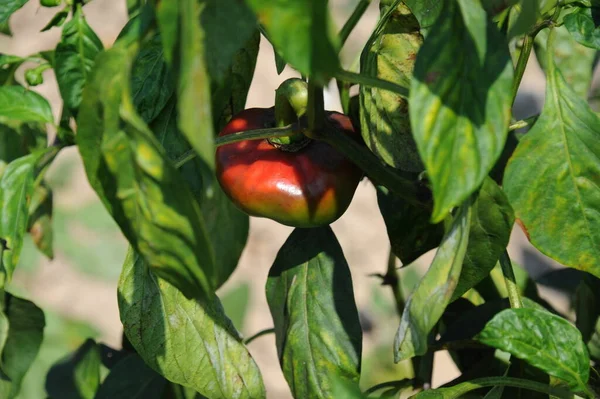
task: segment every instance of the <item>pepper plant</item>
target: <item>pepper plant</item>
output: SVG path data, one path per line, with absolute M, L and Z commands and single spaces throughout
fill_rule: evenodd
M 370 3 L 362 0 L 341 29 L 335 28 L 325 0 L 126 0 L 130 20 L 108 50 L 86 21 L 85 0 L 41 2 L 58 10 L 45 29 L 63 30 L 57 48 L 25 57 L 0 54 L 0 398 L 15 398 L 43 340 L 44 312 L 30 301 L 12 294 L 11 282 L 25 235 L 30 233 L 41 252 L 52 257 L 52 195 L 43 175 L 63 148 L 77 145 L 90 184 L 131 245 L 118 284 L 118 303 L 124 332 L 122 349 L 111 349 L 90 340 L 49 371 L 45 387 L 50 398 L 266 398 L 264 381 L 245 344 L 263 334 L 274 333 L 282 372 L 295 398 L 343 398 L 396 397 L 433 398 L 598 397 L 600 383 L 595 367 L 600 358 L 598 279 L 600 275 L 600 117 L 588 104 L 592 74 L 600 45 L 599 0 L 380 0 L 380 18 L 354 67 L 342 66 L 338 54 Z M 361 178 L 376 186 L 391 248 L 389 265 L 382 265 L 381 290 L 392 290 L 401 320 L 389 354 L 408 365 L 403 379 L 361 386 L 362 333 L 347 261 L 329 224 L 344 213 Z M 275 328 L 245 339 L 227 317 L 215 291 L 234 273 L 248 236 L 248 212 L 296 227 L 279 252 L 269 272 L 265 292 Z M 566 271 L 576 275 L 572 313 L 562 314 L 538 296 L 535 283 L 512 264 L 506 249 L 513 225 L 522 228 L 533 246 L 564 266 L 552 278 L 559 283 Z M 261 38 L 272 43 L 278 72 L 288 65 L 302 77 L 284 82 L 273 96 L 275 108 L 244 110 Z M 534 49 L 547 77 L 545 104 L 540 115 L 515 121 L 513 106 L 529 57 Z M 408 269 L 425 251 L 438 249 L 423 278 L 406 298 L 400 288 L 396 259 Z M 432 387 L 433 354 L 447 349 L 462 375 L 440 387 Z M 47 68 L 54 71 L 64 105 L 57 121 L 47 100 L 33 90 Z M 344 114 L 324 110 L 323 89 L 333 79 L 337 83 Z M 0 31 L 10 35 L 9 18 L 28 0 L 0 0 Z M 26 60 L 36 64 L 21 74 L 14 75 Z M 57 133 L 48 143 L 48 129 Z

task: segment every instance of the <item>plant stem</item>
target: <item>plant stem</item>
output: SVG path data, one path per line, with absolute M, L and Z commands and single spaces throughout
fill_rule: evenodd
M 426 208 L 430 208 L 431 204 L 429 200 L 425 201 L 420 199 L 424 193 L 419 191 L 418 184 L 402 176 L 394 169 L 382 163 L 373 153 L 346 134 L 341 132 L 336 129 L 327 129 L 327 131 L 321 134 L 319 133 L 313 138 L 325 141 L 334 147 L 363 170 L 371 180 L 377 184 L 385 186 L 391 191 L 412 205 Z
M 371 1 L 369 0 L 360 0 L 357 5 L 353 12 L 344 25 L 341 30 L 339 34 L 340 44 L 340 49 L 343 47 L 350 34 L 357 24 L 362 16 L 363 16 Z
M 546 20 L 534 27 L 532 31 L 525 36 L 523 46 L 515 68 L 512 95 L 512 104 L 514 104 L 520 84 L 522 80 L 530 55 L 533 48 L 534 40 L 538 33 L 545 28 L 556 23 L 563 5 L 558 2 L 554 13 L 550 20 Z
M 323 87 L 318 85 L 311 79 L 308 83 L 308 95 L 307 116 L 309 129 L 312 131 L 320 130 L 323 126 L 325 121 L 325 115 L 323 91 Z
M 536 122 L 540 115 L 538 114 L 515 122 L 510 125 L 508 130 L 511 131 L 517 130 L 525 127 L 533 125 Z
M 405 306 L 405 302 L 404 299 L 399 282 L 398 274 L 396 268 L 396 257 L 391 248 L 390 248 L 388 257 L 387 268 L 386 274 L 383 277 L 383 285 L 389 285 L 392 290 L 394 297 L 398 315 L 401 317 Z
M 519 291 L 516 281 L 511 261 L 506 250 L 500 255 L 500 263 L 502 271 L 508 292 L 508 296 L 511 308 L 519 308 L 523 307 L 522 302 Z
M 390 91 L 395 93 L 404 98 L 408 98 L 409 94 L 409 89 L 389 81 L 356 73 L 344 70 L 339 70 L 333 75 L 337 79 L 346 82 Z
M 397 388 L 414 387 L 417 383 L 416 379 L 412 379 L 404 378 L 406 379 L 385 382 L 375 385 L 367 389 L 364 393 L 365 395 L 369 395 L 379 390 L 386 388 Z
M 270 328 L 268 329 L 262 330 L 246 339 L 244 342 L 247 345 L 256 339 L 265 335 L 267 335 L 275 332 L 275 330 L 274 328 Z
M 340 101 L 342 106 L 343 113 L 347 115 L 349 115 L 350 107 L 350 84 L 343 82 L 339 80 L 336 80 L 337 85 L 340 97 Z
M 459 398 L 471 391 L 486 387 L 495 386 L 508 386 L 518 388 L 526 389 L 550 395 L 560 399 L 570 399 L 574 397 L 573 393 L 561 388 L 557 388 L 535 381 L 510 377 L 484 377 L 465 382 L 450 388 L 443 388 L 441 389 L 451 390 L 451 394 L 443 397 L 446 398 Z
M 533 46 L 535 35 L 529 34 L 525 36 L 525 37 L 522 49 L 518 59 L 514 74 L 514 79 L 512 93 L 512 99 L 511 104 L 514 104 L 520 84 L 522 80 Z
M 216 137 L 214 142 L 215 147 L 247 140 L 256 140 L 277 137 L 282 137 L 290 135 L 293 132 L 299 129 L 299 124 L 291 124 L 286 126 L 272 128 L 258 129 L 237 132 L 228 135 Z M 197 154 L 193 149 L 186 152 L 174 161 L 175 167 L 179 168 L 183 165 L 197 156 Z

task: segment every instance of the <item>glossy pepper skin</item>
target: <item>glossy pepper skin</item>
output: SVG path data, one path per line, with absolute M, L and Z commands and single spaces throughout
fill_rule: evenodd
M 329 224 L 338 219 L 348 208 L 363 173 L 359 168 L 329 145 L 323 142 L 311 140 L 306 146 L 295 152 L 287 152 L 277 148 L 264 139 L 245 141 L 219 146 L 216 153 L 216 168 L 218 181 L 226 194 L 237 206 L 249 215 L 269 218 L 283 224 L 295 227 L 314 227 Z M 237 132 L 274 126 L 274 109 L 253 108 L 245 110 L 235 116 L 221 131 L 220 137 Z M 328 126 L 355 135 L 349 118 L 339 113 L 328 112 Z

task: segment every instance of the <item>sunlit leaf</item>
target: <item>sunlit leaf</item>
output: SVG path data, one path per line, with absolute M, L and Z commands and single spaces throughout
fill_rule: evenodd
M 507 248 L 514 221 L 514 213 L 504 193 L 492 179 L 486 178 L 474 204 L 468 244 L 463 266 L 460 277 L 452 298 L 455 300 L 477 284 L 490 273 L 498 261 L 500 255 Z
M 129 241 L 148 262 L 153 271 L 177 286 L 188 297 L 211 297 L 217 272 L 215 260 L 199 205 L 178 171 L 169 160 L 163 148 L 152 132 L 135 112 L 128 93 L 129 71 L 132 60 L 131 51 L 119 45 L 101 55 L 85 89 L 78 121 L 77 140 L 89 181 Z
M 450 301 L 460 275 L 467 247 L 471 221 L 472 207 L 470 199 L 460 207 L 434 258 L 432 263 L 427 272 L 418 284 L 406 303 L 394 343 L 394 358 L 396 362 L 426 353 L 429 334 L 439 320 Z
M 544 310 L 523 308 L 517 309 L 506 309 L 495 316 L 478 335 L 477 339 L 486 344 L 512 354 L 551 375 L 559 378 L 567 382 L 570 388 L 580 391 L 585 391 L 590 369 L 589 356 L 585 345 L 578 330 L 566 320 Z
M 162 44 L 160 35 L 156 34 L 149 40 L 143 43 L 133 63 L 131 74 L 131 95 L 133 103 L 138 113 L 146 123 L 150 123 L 163 109 L 175 91 L 175 83 L 171 71 L 164 58 L 164 50 Z
M 0 180 L 0 237 L 4 242 L 5 249 L 2 254 L 2 262 L 0 270 L 0 289 L 11 280 L 14 270 L 18 262 L 23 242 L 23 237 L 27 230 L 30 204 L 35 187 L 34 183 L 38 175 L 38 163 L 42 159 L 51 159 L 58 153 L 54 147 L 46 150 L 41 150 L 17 159 L 10 163 L 4 172 Z
M 49 22 L 42 28 L 41 32 L 44 32 L 49 30 L 55 27 L 59 27 L 62 26 L 67 19 L 69 14 L 69 8 L 67 5 L 64 9 L 55 14 Z
M 287 62 L 296 69 L 323 84 L 339 69 L 339 61 L 337 55 L 338 42 L 334 32 L 334 27 L 328 11 L 328 0 L 305 0 L 301 1 L 291 0 L 272 1 L 268 0 L 246 0 L 256 14 L 259 21 L 265 28 L 273 45 Z
M 587 99 L 591 83 L 596 51 L 577 43 L 569 33 L 565 27 L 561 26 L 553 29 L 556 36 L 553 48 L 553 56 L 556 67 L 560 70 L 568 85 L 582 98 Z M 549 32 L 549 29 L 544 29 L 536 36 L 535 43 L 535 50 L 538 61 L 543 69 L 546 70 L 548 57 L 546 46 Z
M 480 6 L 463 0 L 455 2 L 444 2 L 444 9 L 438 21 L 432 28 L 417 57 L 410 93 L 410 118 L 414 137 L 433 189 L 434 199 L 433 222 L 440 222 L 451 209 L 461 203 L 480 186 L 500 155 L 505 143 L 510 114 L 513 69 L 505 40 Z
M 152 274 L 142 258 L 131 251 L 125 262 L 118 288 L 119 310 L 126 335 L 138 353 L 149 366 L 171 381 L 194 389 L 207 397 L 216 399 L 265 398 L 265 393 L 259 369 L 241 341 L 239 334 L 225 315 L 217 296 L 202 301 L 186 298 L 173 286 L 166 281 Z
M 0 365 L 0 397 L 8 399 L 15 398 L 19 393 L 22 381 L 37 355 L 41 346 L 45 324 L 44 312 L 32 302 L 6 293 L 1 293 L 4 297 L 4 305 L 3 314 L 7 318 L 9 327 L 6 341 L 2 353 L 2 361 Z
M 211 107 L 210 78 L 207 71 L 207 49 L 205 39 L 207 35 L 200 24 L 201 14 L 206 5 L 195 0 L 183 0 L 178 2 L 176 17 L 179 23 L 178 35 L 175 42 L 178 56 L 177 65 L 178 126 L 181 131 L 206 167 L 202 171 L 204 175 L 200 176 L 205 182 L 204 188 L 210 197 L 217 186 L 210 180 L 215 166 L 214 153 L 214 133 Z M 165 18 L 159 15 L 159 22 Z
M 546 255 L 565 265 L 600 276 L 600 248 L 597 244 L 600 240 L 600 215 L 597 211 L 600 206 L 600 119 L 590 108 L 568 85 L 552 59 L 553 52 L 548 52 L 546 100 L 542 114 L 533 127 L 522 139 L 507 166 L 504 177 L 504 189 L 515 211 L 516 216 L 521 220 L 533 245 Z M 548 47 L 552 48 L 551 41 Z
M 54 68 L 58 84 L 65 106 L 73 115 L 77 115 L 77 111 L 81 102 L 82 92 L 94 64 L 96 58 L 103 49 L 102 43 L 96 34 L 88 24 L 82 10 L 82 5 L 78 4 L 72 17 L 63 27 L 62 38 L 56 48 L 55 55 L 55 63 Z
M 411 132 L 407 99 L 387 90 L 360 86 L 360 120 L 362 136 L 368 147 L 383 160 L 390 165 L 403 170 L 414 172 L 422 171 L 423 167 Z M 410 85 L 417 53 L 423 41 L 420 31 L 420 27 L 416 19 L 405 4 L 401 2 L 391 7 L 385 7 L 381 4 L 383 15 L 361 54 L 361 73 L 406 86 Z
M 0 121 L 29 122 L 53 123 L 53 114 L 49 103 L 45 98 L 33 91 L 27 89 L 21 86 L 13 85 L 15 86 L 6 86 L 0 87 Z
M 600 28 L 598 28 L 591 14 L 588 9 L 588 13 L 580 12 L 576 12 L 569 14 L 564 17 L 564 25 L 569 32 L 576 41 L 584 46 L 598 50 L 600 47 Z
M 333 394 L 333 381 L 336 377 L 349 382 L 359 382 L 362 341 L 362 333 L 355 302 L 350 272 L 342 251 L 332 230 L 328 226 L 315 229 L 295 229 L 280 250 L 269 273 L 266 288 L 268 303 L 274 323 L 277 347 L 282 370 L 294 396 L 305 398 L 331 398 Z
M 9 20 L 12 14 L 26 4 L 28 0 L 2 0 L 0 3 L 0 33 L 8 35 L 12 35 L 11 30 L 9 24 Z
M 216 288 L 220 287 L 234 271 L 246 243 L 249 229 L 249 220 L 248 216 L 235 207 L 223 192 L 220 186 L 215 183 L 215 177 L 200 160 L 195 159 L 188 162 L 179 169 L 180 173 L 191 189 L 194 196 L 199 203 L 207 233 L 217 262 L 213 283 Z M 174 100 L 168 104 L 151 125 L 151 129 L 162 144 L 168 156 L 173 160 L 177 159 L 189 150 L 190 146 L 177 127 L 177 108 Z M 214 190 L 209 197 L 206 188 L 206 178 L 210 186 L 214 186 Z

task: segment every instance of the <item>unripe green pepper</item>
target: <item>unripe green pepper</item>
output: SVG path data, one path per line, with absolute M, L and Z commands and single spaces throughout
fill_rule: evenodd
M 36 67 L 30 69 L 25 72 L 25 79 L 28 85 L 32 86 L 36 86 L 43 83 L 43 72 L 46 70 L 51 68 L 50 64 L 44 63 Z
M 40 2 L 41 6 L 46 7 L 55 7 L 61 5 L 62 1 L 63 0 L 40 0 Z

